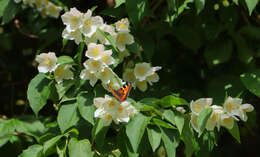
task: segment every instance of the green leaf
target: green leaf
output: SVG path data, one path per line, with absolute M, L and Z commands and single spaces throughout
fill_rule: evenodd
M 67 146 L 66 145 L 67 141 L 62 141 L 61 144 L 57 145 L 56 146 L 57 153 L 59 156 L 60 157 L 66 157 L 66 152 Z
M 221 63 L 227 62 L 230 58 L 232 53 L 233 48 L 232 46 L 232 42 L 229 40 L 218 40 L 220 41 L 215 41 L 211 44 L 208 44 L 205 50 L 204 55 L 206 59 L 208 65 L 211 66 L 217 65 Z
M 205 4 L 205 0 L 194 0 L 197 11 L 197 15 L 198 14 L 204 9 Z
M 7 143 L 13 135 L 15 130 L 15 119 L 10 119 L 12 120 L 2 120 L 0 124 L 0 147 L 1 147 Z
M 104 144 L 105 137 L 109 127 L 108 126 L 104 126 L 102 122 L 102 120 L 98 120 L 98 122 L 96 122 L 92 130 L 92 142 L 91 142 L 92 144 L 94 140 L 95 141 L 97 145 L 98 148 L 102 148 Z
M 133 118 L 132 118 L 130 122 L 126 125 L 126 133 L 128 137 L 134 151 L 135 152 L 137 152 L 138 148 L 144 133 L 145 129 L 147 125 L 150 120 L 150 118 L 142 115 L 143 114 L 138 114 Z
M 238 0 L 233 0 L 233 1 L 236 5 L 240 4 L 238 2 Z
M 256 70 L 252 72 L 244 74 L 243 73 L 240 77 L 245 87 L 251 92 L 257 96 L 260 97 L 260 69 L 259 69 L 257 70 Z
M 259 0 L 245 0 L 247 7 L 248 7 L 249 15 L 251 15 L 256 6 L 257 5 Z
M 80 114 L 82 117 L 93 125 L 94 125 L 94 118 L 95 106 L 93 105 L 94 93 L 92 92 L 87 92 L 89 93 L 83 92 L 85 93 L 80 93 L 77 97 L 77 101 L 78 107 Z
M 199 150 L 199 145 L 194 134 L 194 131 L 192 127 L 190 127 L 190 115 L 186 115 L 185 117 L 185 121 L 182 134 L 181 133 L 181 138 L 183 141 L 185 145 L 185 152 L 184 150 L 186 157 L 191 157 L 193 153 L 194 152 Z
M 134 157 L 138 157 L 138 153 L 133 152 L 133 150 L 129 141 L 126 134 L 125 133 L 125 128 L 121 128 L 117 136 L 117 145 L 119 149 L 122 154 L 122 156 Z
M 237 143 L 241 143 L 240 139 L 240 135 L 239 128 L 237 122 L 234 121 L 234 125 L 232 129 L 228 129 L 229 133 L 239 142 Z
M 69 156 L 72 157 L 92 157 L 93 155 L 92 156 L 91 146 L 90 142 L 86 139 L 78 141 L 76 138 L 72 138 L 69 143 L 69 147 L 68 145 L 69 151 Z
M 148 138 L 150 143 L 154 153 L 155 151 L 158 147 L 160 144 L 161 140 L 161 136 L 162 136 L 161 132 L 159 128 L 155 126 L 151 126 L 147 128 Z
M 19 117 L 19 119 L 15 119 L 15 128 L 17 132 L 26 134 L 27 135 L 33 136 L 37 139 L 40 136 L 45 133 L 47 129 L 46 128 L 42 122 L 34 117 L 35 116 L 21 116 L 23 117 Z
M 177 131 L 175 130 L 163 128 L 161 128 L 162 136 L 162 140 L 164 144 L 165 149 L 167 154 L 167 156 L 171 157 L 175 157 L 176 155 L 176 148 L 178 147 L 179 141 L 179 136 Z
M 73 64 L 74 62 L 74 60 L 69 56 L 62 56 L 58 57 L 57 63 L 60 64 Z
M 166 108 L 168 107 L 181 105 L 188 104 L 188 103 L 185 99 L 181 98 L 171 95 L 163 97 L 160 101 L 159 99 L 159 102 L 161 106 Z
M 114 8 L 116 8 L 125 3 L 126 0 L 115 0 L 115 4 Z
M 212 111 L 212 108 L 207 108 L 203 110 L 199 113 L 198 120 L 198 124 L 199 136 L 202 134 L 205 128 L 207 121 L 211 115 Z
M 168 121 L 174 125 L 176 125 L 175 120 L 175 115 L 173 111 L 171 110 L 165 110 L 163 113 L 164 118 Z
M 62 105 L 58 113 L 57 121 L 61 131 L 63 132 L 69 128 L 73 126 L 78 122 L 79 118 L 77 114 L 77 104 L 71 104 L 67 105 Z
M 17 4 L 13 1 L 15 0 L 9 0 L 8 4 L 5 8 L 3 14 L 2 24 L 5 24 L 9 22 L 13 19 L 20 9 L 21 4 L 20 6 L 20 4 Z
M 63 136 L 64 135 L 60 135 L 56 136 L 47 141 L 43 144 L 43 152 L 45 156 L 47 156 L 55 152 L 55 149 L 57 144 Z
M 170 129 L 177 129 L 177 128 L 170 124 L 162 120 L 155 118 L 153 118 L 152 121 L 158 126 L 159 126 Z
M 181 113 L 177 111 L 176 113 L 175 111 L 175 117 L 174 117 L 176 125 L 179 131 L 180 135 L 182 134 L 182 130 L 184 125 L 184 118 L 182 113 L 181 115 Z
M 4 11 L 10 0 L 1 0 L 0 3 L 0 19 L 3 15 Z
M 60 99 L 64 96 L 69 89 L 71 89 L 72 86 L 75 85 L 75 81 L 73 80 L 64 80 L 63 82 L 59 84 L 55 84 L 55 88 L 56 87 L 59 98 Z
M 146 0 L 126 0 L 125 6 L 126 4 L 126 10 L 132 23 L 136 26 L 141 22 L 145 14 L 145 12 L 148 12 L 148 1 Z
M 22 154 L 19 155 L 19 157 L 43 157 L 42 150 L 43 152 L 43 146 L 36 144 L 31 146 L 30 146 L 25 150 L 23 150 Z
M 49 98 L 51 91 L 49 87 L 49 83 L 52 82 L 46 78 L 45 75 L 40 73 L 31 80 L 28 87 L 27 93 L 27 97 L 29 101 L 29 104 L 32 109 L 36 115 L 37 116 L 38 116 L 38 112 L 46 105 L 47 101 L 48 97 Z
M 101 31 L 103 30 L 98 29 L 98 30 L 109 42 L 114 50 L 117 52 L 119 51 L 117 48 L 115 39 L 108 33 L 106 32 Z

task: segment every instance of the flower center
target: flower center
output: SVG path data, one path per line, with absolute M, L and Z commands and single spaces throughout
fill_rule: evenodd
M 92 19 L 87 19 L 84 23 L 85 27 L 90 27 L 92 23 L 91 20 Z
M 228 104 L 227 106 L 227 110 L 231 111 L 235 109 L 235 105 L 233 104 Z
M 140 68 L 139 67 L 138 72 L 140 75 L 144 75 L 145 71 L 144 68 Z
M 197 125 L 197 121 L 198 121 L 197 117 L 194 117 L 192 121 L 193 121 L 193 124 Z
M 57 74 L 55 75 L 61 76 L 65 73 L 64 72 L 63 68 L 59 67 L 61 68 L 57 68 L 55 73 Z
M 117 38 L 118 42 L 121 43 L 125 43 L 126 37 L 126 35 L 124 34 L 119 34 Z
M 121 106 L 118 107 L 118 112 L 122 113 L 122 112 L 124 108 Z
M 101 71 L 101 75 L 104 77 L 106 77 L 108 74 L 108 70 L 105 69 L 102 73 Z
M 93 67 L 98 67 L 99 66 L 99 62 L 97 61 L 93 61 L 92 64 Z
M 201 104 L 195 104 L 195 110 L 200 111 L 201 111 L 202 107 L 201 109 Z
M 45 64 L 49 66 L 51 65 L 51 60 L 48 58 L 44 60 L 44 64 Z
M 96 48 L 92 51 L 95 56 L 97 56 L 99 54 L 99 50 Z
M 109 56 L 105 55 L 104 57 L 103 55 L 102 61 L 106 63 L 108 62 L 109 58 Z
M 125 23 L 121 22 L 119 25 L 119 29 L 126 29 L 127 27 Z
M 222 121 L 225 123 L 230 123 L 232 119 L 231 117 L 227 118 L 226 118 Z
M 112 119 L 112 115 L 111 115 L 107 113 L 105 116 L 105 119 L 110 120 Z
M 78 17 L 74 16 L 72 16 L 71 19 L 71 23 L 77 23 L 78 21 Z
M 108 105 L 110 108 L 115 106 L 116 105 L 115 101 L 111 100 L 110 100 L 108 104 Z

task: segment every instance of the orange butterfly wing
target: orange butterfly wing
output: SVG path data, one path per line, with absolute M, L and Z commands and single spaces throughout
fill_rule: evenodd
M 118 101 L 122 102 L 126 100 L 129 94 L 132 87 L 132 84 L 131 83 L 124 86 L 125 87 L 118 89 L 120 90 L 116 90 L 112 89 L 112 88 L 109 84 L 108 87 L 113 95 Z

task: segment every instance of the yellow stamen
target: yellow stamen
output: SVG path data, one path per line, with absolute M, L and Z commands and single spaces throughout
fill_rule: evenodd
M 125 43 L 126 37 L 126 35 L 124 34 L 119 34 L 117 38 L 118 42 L 121 43 Z

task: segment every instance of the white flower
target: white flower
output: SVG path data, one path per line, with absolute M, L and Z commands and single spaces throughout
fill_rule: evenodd
M 152 69 L 150 64 L 149 63 L 145 63 L 146 62 L 142 63 L 139 63 L 135 65 L 134 72 L 136 79 L 140 80 L 138 81 L 142 81 L 146 80 L 147 77 L 153 74 L 153 69 Z
M 107 65 L 111 65 L 115 63 L 115 59 L 111 56 L 112 54 L 112 50 L 106 50 L 106 52 L 105 50 L 101 59 L 101 61 Z
M 118 21 L 115 23 L 117 31 L 122 32 L 129 32 L 129 22 L 127 18 L 123 18 L 125 19 L 120 19 L 122 20 Z
M 99 28 L 101 31 L 109 33 L 111 36 L 116 36 L 115 29 L 114 27 L 106 24 L 102 24 Z M 95 36 L 97 40 L 101 43 L 106 45 L 110 45 L 110 43 L 103 34 L 99 31 L 97 31 L 96 34 L 96 36 Z
M 156 67 L 152 67 L 153 74 L 151 74 L 151 75 L 147 77 L 147 80 L 150 85 L 153 85 L 151 84 L 159 81 L 159 75 L 155 72 L 161 69 L 161 67 L 157 66 Z
M 103 71 L 104 67 L 104 65 L 101 61 L 92 59 L 89 59 L 83 63 L 84 67 L 88 69 L 91 73 L 97 73 Z
M 89 45 L 91 43 L 97 43 L 98 41 L 97 36 L 97 32 L 96 32 L 90 37 L 85 37 L 85 41 L 86 45 Z M 102 43 L 102 42 L 101 41 L 101 43 Z
M 15 3 L 19 3 L 23 0 L 14 0 Z
M 234 121 L 233 117 L 226 114 L 222 114 L 224 115 L 221 115 L 221 123 L 220 124 L 225 127 L 229 129 L 232 129 L 234 125 Z
M 248 118 L 246 114 L 247 112 L 251 112 L 255 109 L 254 108 L 251 104 L 242 104 L 240 107 L 240 112 L 239 116 L 243 121 L 247 121 Z
M 112 120 L 117 124 L 120 122 L 128 122 L 133 115 L 137 113 L 136 109 L 132 106 L 131 106 L 129 102 L 125 101 L 121 103 L 116 100 L 116 99 L 111 97 L 107 95 L 105 95 L 105 98 L 95 98 L 94 100 L 94 104 L 97 108 L 97 109 L 94 114 L 94 118 L 95 117 L 101 118 L 104 125 L 109 126 L 112 121 Z
M 91 85 L 93 88 L 96 83 L 98 79 L 95 75 L 96 74 L 92 73 L 87 69 L 83 69 L 80 74 L 80 78 L 84 80 L 89 80 L 90 85 Z
M 193 113 L 192 113 L 190 122 L 193 128 L 196 132 L 199 132 L 198 127 L 198 116 Z
M 63 22 L 68 28 L 67 28 L 69 32 L 74 31 L 78 29 L 79 29 L 82 24 L 82 20 L 81 20 L 83 16 L 83 14 L 74 7 L 75 8 L 71 8 L 69 12 L 64 13 L 61 17 Z
M 145 80 L 141 81 L 136 81 L 135 84 L 140 91 L 145 92 L 147 89 L 147 81 Z
M 119 84 L 123 84 L 123 81 L 121 79 L 119 80 L 114 77 L 113 76 L 109 83 L 109 85 L 112 89 L 117 90 L 121 88 L 121 85 Z M 106 87 L 108 86 L 106 85 L 105 85 Z
M 224 113 L 222 106 L 213 105 L 213 106 L 210 107 L 213 109 L 213 110 L 211 115 L 206 124 L 206 129 L 210 131 L 213 131 L 216 126 L 218 129 L 219 130 L 220 129 L 221 117 Z
M 95 60 L 97 60 L 101 59 L 101 58 L 104 54 L 104 45 L 100 44 L 90 43 L 88 46 L 88 50 L 86 52 L 86 56 Z
M 75 43 L 78 44 L 83 41 L 82 36 L 82 35 L 79 29 L 77 29 L 73 31 L 68 31 L 69 28 L 67 26 L 62 33 L 62 37 L 65 39 L 71 40 L 75 40 Z
M 101 72 L 97 73 L 96 77 L 97 75 L 97 79 L 98 77 L 104 84 L 108 84 L 113 77 L 114 77 L 112 71 L 109 67 L 105 67 Z
M 153 85 L 151 84 L 159 81 L 159 75 L 157 73 L 153 73 L 153 74 L 147 77 L 147 82 L 151 85 Z
M 182 113 L 183 114 L 187 111 L 182 107 L 178 106 L 180 107 L 176 107 L 176 110 Z
M 46 5 L 47 7 L 49 0 L 34 0 L 34 3 L 38 11 L 40 11 L 45 8 Z
M 80 28 L 81 31 L 85 36 L 90 38 L 97 30 L 98 26 L 102 25 L 103 23 L 103 21 L 102 17 L 98 16 L 92 17 L 92 11 L 90 10 L 88 10 L 87 13 L 85 13 L 82 20 L 82 24 Z
M 54 73 L 54 77 L 57 83 L 59 84 L 65 79 L 73 79 L 73 75 L 74 77 L 72 70 L 71 72 L 72 65 L 66 64 L 61 64 L 63 65 L 59 65 L 56 69 Z
M 212 98 L 201 98 L 199 99 L 195 100 L 197 101 L 191 101 L 190 106 L 192 113 L 196 114 L 197 115 L 204 109 L 208 107 L 212 104 Z
M 123 80 L 127 81 L 128 82 L 135 82 L 136 80 L 134 72 L 134 69 L 125 69 L 124 73 L 123 74 Z
M 234 116 L 239 116 L 240 112 L 240 106 L 242 102 L 242 99 L 238 98 L 236 98 L 228 97 L 224 103 L 224 111 L 228 113 L 229 115 Z
M 119 34 L 118 32 L 116 36 L 115 34 L 116 44 L 117 48 L 121 51 L 124 51 L 127 44 L 128 45 L 134 43 L 134 38 L 130 33 L 126 32 L 119 32 Z
M 28 5 L 31 7 L 33 7 L 34 3 L 35 5 L 35 0 L 23 0 L 23 4 Z
M 46 5 L 46 9 L 47 15 L 48 15 L 55 18 L 58 18 L 61 10 L 62 10 L 62 7 L 57 6 L 50 2 L 49 2 L 47 6 Z
M 55 70 L 57 61 L 57 57 L 56 57 L 55 53 L 51 52 L 47 53 L 43 53 L 39 55 L 36 56 L 36 61 L 39 63 L 38 68 L 39 72 L 44 73 L 51 72 Z

